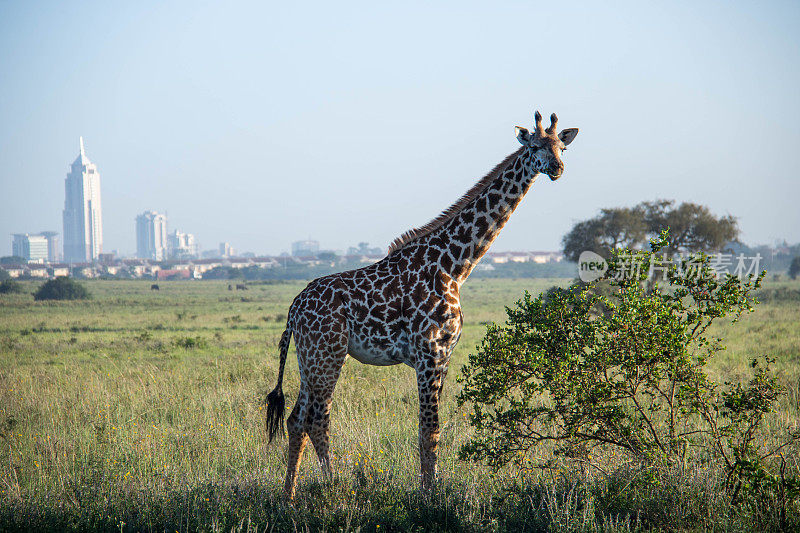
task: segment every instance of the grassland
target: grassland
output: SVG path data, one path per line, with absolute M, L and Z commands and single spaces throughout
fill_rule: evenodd
M 659 483 L 643 483 L 638 468 L 621 461 L 608 476 L 574 467 L 556 471 L 491 470 L 457 460 L 458 447 L 470 433 L 465 413 L 455 402 L 459 369 L 483 335 L 485 323 L 504 320 L 504 305 L 512 304 L 525 288 L 534 293 L 568 280 L 474 279 L 463 288 L 465 327 L 445 386 L 439 484 L 431 494 L 418 491 L 417 397 L 414 373 L 408 367 L 370 367 L 348 360 L 334 398 L 332 424 L 335 479 L 321 480 L 312 449 L 305 457 L 295 506 L 282 504 L 280 490 L 285 469 L 284 442 L 267 446 L 263 431 L 262 400 L 276 380 L 277 344 L 291 298 L 305 286 L 300 282 L 251 285 L 248 291 L 227 291 L 227 282 L 164 282 L 156 292 L 144 281 L 86 281 L 94 299 L 81 302 L 34 302 L 30 294 L 37 284 L 25 282 L 26 293 L 0 295 L 0 530 L 217 531 L 354 530 L 371 531 L 440 530 L 594 530 L 617 531 L 657 529 L 747 530 L 760 520 L 769 527 L 772 510 L 734 507 L 717 491 L 719 474 L 713 470 L 659 471 Z M 800 283 L 770 281 L 766 286 L 767 302 L 737 324 L 718 328 L 730 347 L 713 362 L 713 374 L 734 381 L 746 377 L 751 356 L 766 354 L 776 357 L 787 394 L 772 424 L 776 431 L 797 425 L 800 390 Z M 290 358 L 285 388 L 290 407 L 299 385 L 296 363 Z M 788 470 L 798 472 L 798 457 L 789 456 Z

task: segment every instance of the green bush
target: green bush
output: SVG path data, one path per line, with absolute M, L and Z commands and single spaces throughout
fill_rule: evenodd
M 23 292 L 22 284 L 12 279 L 7 279 L 0 282 L 0 294 L 20 293 Z
M 174 344 L 179 347 L 187 349 L 191 349 L 198 348 L 200 349 L 208 347 L 207 341 L 203 337 L 199 336 L 191 337 L 190 335 L 185 337 L 179 337 L 174 340 Z
M 87 289 L 81 284 L 67 277 L 58 277 L 44 283 L 34 294 L 34 300 L 78 300 L 92 298 Z
M 764 276 L 718 278 L 704 254 L 665 265 L 667 284 L 662 288 L 648 281 L 649 268 L 662 258 L 655 254 L 667 245 L 666 234 L 651 244 L 652 251 L 616 251 L 609 265 L 611 291 L 595 291 L 596 282 L 533 298 L 527 292 L 514 308 L 507 308 L 508 320 L 504 326 L 490 325 L 476 355 L 471 355 L 460 379 L 464 386 L 458 404 L 473 403 L 470 421 L 477 431 L 459 452 L 462 459 L 483 460 L 495 467 L 526 462 L 539 444 L 554 443 L 556 457 L 586 461 L 603 450 L 615 450 L 640 465 L 685 464 L 691 461 L 716 460 L 726 473 L 726 494 L 735 502 L 744 488 L 752 495 L 784 494 L 784 501 L 797 501 L 800 489 L 797 480 L 777 475 L 777 459 L 798 437 L 787 433 L 781 441 L 767 443 L 762 424 L 784 392 L 770 368 L 771 359 L 752 360 L 752 377 L 746 383 L 717 383 L 706 372 L 706 363 L 725 347 L 706 331 L 716 320 L 730 315 L 735 320 L 757 303 L 753 295 Z M 539 466 L 551 466 L 555 458 Z M 634 261 L 640 268 L 629 268 Z

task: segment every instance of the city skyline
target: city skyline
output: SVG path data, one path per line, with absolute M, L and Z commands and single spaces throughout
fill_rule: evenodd
M 67 248 L 67 238 L 64 239 L 63 255 L 59 248 L 58 232 L 49 231 L 35 233 L 13 234 L 12 254 L 16 255 L 17 246 L 23 246 L 22 237 L 46 237 L 47 261 L 53 263 L 62 261 L 79 263 L 95 261 L 102 252 L 102 215 L 100 209 L 100 176 L 96 165 L 89 160 L 85 150 L 84 140 L 82 135 L 79 139 L 79 154 L 73 163 L 65 181 L 65 208 L 63 212 L 64 234 L 69 233 L 74 241 L 72 250 L 86 249 L 88 254 L 95 251 L 91 259 L 70 258 Z M 175 230 L 168 234 L 167 214 L 147 210 L 135 217 L 135 252 L 114 250 L 121 257 L 132 257 L 159 261 L 176 258 L 211 257 L 213 249 L 201 250 L 194 235 Z M 290 241 L 291 255 L 312 255 L 310 246 L 320 252 L 320 242 L 310 238 L 304 240 Z M 234 249 L 226 240 L 218 247 L 221 258 L 235 255 L 221 251 Z M 290 253 L 285 250 L 275 253 L 261 253 L 248 250 L 243 252 L 249 255 L 278 256 Z M 350 246 L 324 250 L 344 253 L 345 248 L 349 253 L 356 248 Z M 776 244 L 787 239 L 776 239 L 771 243 L 744 243 L 753 245 Z M 84 223 L 79 217 L 81 204 L 86 218 Z M 362 248 L 370 243 L 360 242 Z M 85 234 L 86 240 L 81 242 L 81 236 Z
M 557 183 L 538 180 L 492 249 L 557 249 L 574 222 L 594 217 L 600 209 L 662 198 L 706 204 L 714 214 L 738 216 L 744 243 L 800 242 L 800 213 L 794 204 L 800 193 L 800 103 L 795 94 L 800 78 L 800 4 L 775 1 L 768 10 L 748 2 L 729 2 L 722 11 L 714 4 L 679 2 L 663 5 L 627 2 L 610 7 L 598 3 L 477 5 L 438 3 L 415 12 L 400 5 L 318 6 L 311 10 L 294 5 L 159 3 L 143 1 L 120 8 L 100 2 L 81 2 L 81 9 L 13 3 L 0 4 L 0 118 L 0 230 L 7 235 L 61 227 L 63 163 L 74 158 L 74 140 L 84 134 L 91 156 L 103 170 L 103 248 L 131 255 L 136 249 L 130 221 L 145 208 L 168 213 L 173 227 L 186 228 L 207 244 L 229 241 L 235 249 L 274 254 L 286 251 L 291 241 L 309 235 L 337 250 L 363 240 L 383 248 L 403 232 L 430 221 L 517 147 L 513 126 L 531 127 L 533 110 L 558 113 L 562 127 L 578 127 L 582 133 L 564 156 L 565 174 Z M 0 242 L 0 255 L 11 254 L 9 238 Z M 330 21 L 352 19 L 352 32 Z M 542 43 L 554 51 L 542 57 Z

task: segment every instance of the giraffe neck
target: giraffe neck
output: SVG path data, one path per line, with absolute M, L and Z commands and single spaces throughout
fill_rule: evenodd
M 460 284 L 464 282 L 497 237 L 502 229 L 533 183 L 537 174 L 533 169 L 531 153 L 525 147 L 517 151 L 517 156 L 509 161 L 505 169 L 501 170 L 487 188 L 466 205 L 458 214 L 440 228 L 419 240 L 421 244 L 442 249 L 438 262 L 437 268 L 445 272 Z

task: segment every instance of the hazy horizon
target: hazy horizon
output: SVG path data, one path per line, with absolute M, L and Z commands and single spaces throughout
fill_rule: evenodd
M 0 255 L 11 255 L 11 233 L 63 231 L 64 179 L 78 152 L 79 135 L 101 176 L 105 251 L 135 252 L 135 216 L 149 209 L 168 213 L 169 227 L 194 234 L 205 250 L 227 240 L 237 251 L 276 255 L 289 250 L 291 242 L 312 237 L 327 249 L 346 249 L 364 240 L 381 249 L 403 232 L 436 216 L 517 146 L 513 126 L 531 127 L 534 109 L 558 113 L 560 128 L 579 127 L 581 132 L 564 156 L 565 174 L 557 183 L 540 177 L 491 250 L 556 250 L 573 223 L 596 215 L 599 209 L 663 198 L 707 204 L 716 215 L 737 215 L 745 244 L 769 244 L 778 239 L 800 242 L 800 99 L 796 96 L 800 80 L 800 4 L 773 1 L 768 9 L 748 2 L 653 5 L 631 2 L 609 9 L 590 3 L 555 5 L 452 3 L 442 4 L 266 5 L 256 2 L 107 4 L 100 2 L 0 4 L 0 175 L 4 192 L 0 201 Z

